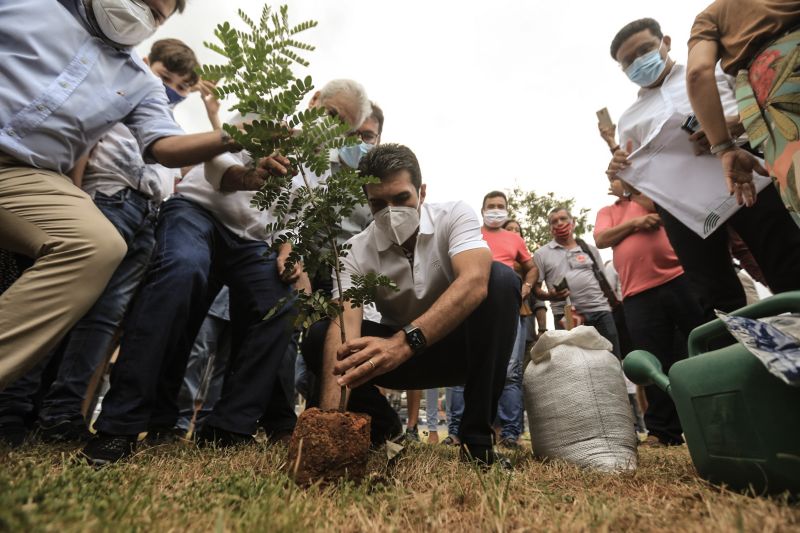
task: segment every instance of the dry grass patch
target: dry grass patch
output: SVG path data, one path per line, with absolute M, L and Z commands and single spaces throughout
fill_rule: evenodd
M 382 453 L 372 454 L 369 478 L 362 484 L 343 483 L 328 487 L 297 488 L 283 472 L 286 448 L 261 445 L 221 451 L 174 445 L 142 450 L 132 461 L 97 471 L 76 461 L 74 449 L 39 446 L 0 452 L 0 525 L 2 531 L 238 531 L 418 531 L 422 530 L 487 531 L 641 530 L 646 531 L 800 531 L 800 506 L 779 498 L 753 498 L 711 487 L 696 477 L 686 449 L 641 449 L 640 469 L 632 474 L 610 475 L 586 471 L 559 462 L 541 463 L 523 451 L 515 454 L 516 467 L 510 474 L 497 469 L 482 473 L 457 461 L 455 450 L 437 446 L 414 445 L 389 464 Z

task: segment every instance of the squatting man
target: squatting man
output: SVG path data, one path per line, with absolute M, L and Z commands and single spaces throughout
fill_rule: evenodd
M 367 200 L 376 222 L 348 241 L 349 253 L 343 260 L 342 287 L 334 287 L 334 297 L 351 287 L 353 275 L 384 274 L 394 281 L 398 289 L 379 288 L 374 302 L 382 317 L 380 323 L 364 320 L 362 309 L 344 302 L 344 326 L 351 339 L 342 345 L 338 324 L 320 321 L 309 330 L 302 351 L 310 371 L 321 377 L 320 407 L 334 410 L 339 404 L 341 386 L 347 386 L 358 400 L 386 404 L 387 409 L 374 410 L 389 415 L 388 403 L 376 386 L 398 389 L 423 389 L 464 384 L 465 408 L 459 431 L 463 458 L 490 464 L 495 462 L 492 425 L 515 337 L 520 305 L 520 280 L 509 267 L 492 261 L 492 255 L 480 232 L 481 225 L 472 209 L 462 202 L 431 204 L 425 202 L 425 190 L 416 156 L 405 145 L 389 144 L 376 147 L 363 158 L 358 168 L 362 173 L 379 178 L 379 182 L 364 186 Z M 386 425 L 384 421 L 373 417 L 373 424 Z

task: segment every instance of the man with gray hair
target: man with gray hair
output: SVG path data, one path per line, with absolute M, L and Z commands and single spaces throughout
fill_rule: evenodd
M 125 323 L 120 355 L 111 374 L 111 387 L 95 426 L 99 434 L 84 448 L 84 454 L 95 466 L 121 460 L 133 454 L 138 434 L 145 431 L 152 436 L 171 435 L 178 416 L 177 399 L 192 344 L 214 298 L 224 284 L 230 289 L 230 316 L 233 329 L 231 355 L 221 396 L 198 435 L 199 440 L 223 446 L 252 442 L 259 420 L 267 409 L 277 377 L 277 372 L 290 340 L 291 306 L 286 306 L 267 320 L 262 319 L 281 299 L 291 295 L 291 285 L 300 278 L 301 264 L 290 270 L 285 265 L 292 248 L 286 243 L 275 250 L 266 227 L 275 221 L 271 214 L 251 208 L 254 192 L 245 190 L 226 193 L 226 181 L 240 179 L 246 184 L 250 178 L 248 153 L 218 158 L 191 170 L 177 188 L 177 194 L 162 207 L 156 231 L 156 247 L 148 275 Z M 330 116 L 338 116 L 355 131 L 372 110 L 362 86 L 343 79 L 313 95 L 310 107 L 324 106 Z M 288 161 L 278 155 L 270 164 L 275 172 L 287 173 Z
M 578 323 L 595 327 L 599 333 L 612 343 L 615 355 L 621 357 L 618 334 L 613 317 L 609 298 L 602 285 L 603 281 L 608 285 L 602 272 L 603 264 L 598 249 L 576 238 L 574 234 L 575 225 L 574 218 L 567 207 L 557 207 L 550 212 L 548 219 L 553 240 L 536 250 L 533 256 L 537 278 L 534 288 L 535 296 L 541 300 L 551 300 L 551 306 L 557 329 L 564 329 L 563 318 L 565 314 L 565 299 L 569 298 Z M 546 283 L 547 290 L 541 288 L 542 280 Z

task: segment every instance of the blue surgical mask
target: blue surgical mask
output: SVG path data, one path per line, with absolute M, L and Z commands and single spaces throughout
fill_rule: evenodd
M 178 104 L 185 100 L 186 97 L 181 95 L 176 91 L 168 85 L 164 84 L 164 86 L 168 99 L 170 106 L 173 107 Z
M 641 87 L 648 87 L 654 84 L 665 70 L 666 66 L 666 60 L 662 58 L 660 53 L 661 45 L 656 49 L 636 59 L 625 71 L 630 80 Z
M 358 144 L 339 148 L 338 153 L 340 161 L 352 169 L 357 169 L 361 158 L 374 148 L 374 145 L 362 142 Z

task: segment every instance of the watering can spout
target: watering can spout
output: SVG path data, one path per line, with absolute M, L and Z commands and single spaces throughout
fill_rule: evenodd
M 652 353 L 642 350 L 637 350 L 628 354 L 623 361 L 623 369 L 626 376 L 636 384 L 645 386 L 654 384 L 662 390 L 668 393 L 670 392 L 670 385 L 669 378 L 664 374 L 662 366 L 660 362 Z

